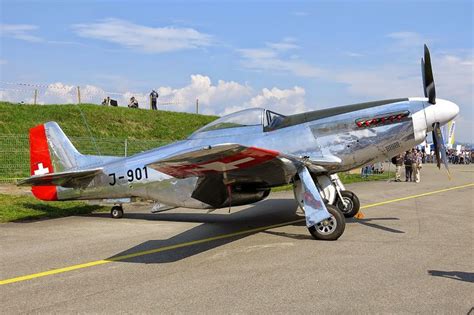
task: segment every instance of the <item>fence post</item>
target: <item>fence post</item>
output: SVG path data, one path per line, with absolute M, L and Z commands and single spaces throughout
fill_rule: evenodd
M 81 99 L 80 86 L 77 86 L 77 92 L 78 104 L 81 104 Z
M 38 104 L 37 103 L 37 94 L 38 90 L 36 89 L 35 88 L 34 95 L 34 105 Z
M 128 139 L 126 138 L 124 142 L 124 156 L 127 157 L 128 151 L 127 153 L 128 149 Z
M 200 100 L 196 99 L 196 114 L 200 113 L 199 112 L 199 101 Z

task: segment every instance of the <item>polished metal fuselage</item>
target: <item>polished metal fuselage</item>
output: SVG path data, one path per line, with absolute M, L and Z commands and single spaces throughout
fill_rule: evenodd
M 245 146 L 262 148 L 293 156 L 304 157 L 315 161 L 330 157 L 337 157 L 341 161 L 325 168 L 329 174 L 353 169 L 377 161 L 389 158 L 422 142 L 430 130 L 432 121 L 426 110 L 430 106 L 425 99 L 408 99 L 410 100 L 377 106 L 314 120 L 280 129 L 266 132 L 263 125 L 232 128 L 195 133 L 185 140 L 127 157 L 108 158 L 102 164 L 100 158 L 91 157 L 90 162 L 83 164 L 80 168 L 103 167 L 103 174 L 95 177 L 87 187 L 79 188 L 66 188 L 58 187 L 58 200 L 77 199 L 103 199 L 137 197 L 156 201 L 167 205 L 194 208 L 209 208 L 210 206 L 191 197 L 198 178 L 194 177 L 182 179 L 175 178 L 145 166 L 151 163 L 174 155 L 179 152 L 227 143 L 237 143 Z M 407 110 L 410 114 L 407 120 L 378 126 L 363 128 L 358 127 L 355 122 L 358 118 L 369 117 Z M 291 180 L 290 176 L 277 185 L 285 185 Z M 134 179 L 130 180 L 131 171 Z

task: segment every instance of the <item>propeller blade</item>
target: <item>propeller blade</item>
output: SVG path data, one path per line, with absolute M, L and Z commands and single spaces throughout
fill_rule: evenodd
M 439 152 L 438 141 L 435 130 L 433 130 L 432 132 L 433 144 L 434 142 L 435 155 L 437 163 L 437 166 L 440 170 L 440 156 Z
M 449 177 L 451 178 L 450 172 L 449 170 L 447 157 L 446 153 L 446 149 L 443 137 L 439 123 L 435 123 L 433 127 L 434 127 L 433 132 L 433 139 L 435 146 L 435 151 L 437 159 L 437 165 L 439 169 L 440 167 L 440 158 L 443 163 L 447 171 Z
M 428 97 L 429 101 L 429 103 L 434 104 L 436 104 L 436 95 L 435 86 L 432 69 L 430 53 L 428 48 L 425 43 L 424 48 L 424 59 L 422 59 L 422 74 L 424 89 L 424 93 L 425 97 Z
M 426 87 L 425 70 L 425 65 L 424 60 L 425 59 L 421 58 L 421 70 L 422 74 L 423 88 L 424 95 L 426 98 L 428 97 L 427 92 L 425 87 Z

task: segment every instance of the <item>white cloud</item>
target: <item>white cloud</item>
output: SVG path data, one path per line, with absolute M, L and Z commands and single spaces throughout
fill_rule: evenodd
M 428 42 L 428 39 L 423 37 L 421 34 L 414 32 L 407 31 L 404 31 L 400 32 L 395 32 L 387 34 L 387 37 L 394 39 L 397 45 L 403 48 L 410 47 L 415 47 L 417 48 Z
M 290 13 L 293 15 L 299 17 L 308 16 L 309 14 L 307 12 L 303 11 L 294 11 Z
M 40 42 L 44 40 L 42 38 L 32 34 L 31 33 L 37 30 L 39 26 L 27 24 L 0 24 L 0 35 L 5 37 L 9 37 L 30 42 Z
M 364 54 L 353 52 L 345 52 L 344 55 L 351 57 L 363 57 L 364 55 Z
M 294 38 L 289 37 L 285 38 L 280 42 L 275 42 L 277 43 L 269 42 L 265 45 L 272 49 L 278 51 L 286 51 L 294 49 L 298 49 L 301 47 L 300 46 L 296 44 L 296 40 Z
M 133 49 L 137 49 L 149 53 L 161 53 L 189 49 L 193 49 L 208 46 L 212 43 L 212 36 L 197 31 L 197 30 L 190 28 L 164 27 L 152 27 L 140 25 L 118 19 L 111 18 L 95 23 L 73 25 L 74 30 L 80 37 L 97 39 L 113 43 Z
M 224 112 L 224 114 L 228 114 L 240 110 L 248 108 L 255 108 L 260 107 L 272 110 L 273 111 L 288 115 L 289 114 L 299 113 L 308 110 L 305 104 L 305 90 L 301 87 L 296 86 L 290 89 L 281 89 L 274 87 L 270 89 L 266 88 L 263 89 L 256 95 L 242 105 L 229 107 Z
M 4 65 L 8 63 L 9 62 L 5 59 L 0 59 L 0 65 Z
M 300 60 L 299 57 L 293 54 L 288 56 L 284 53 L 300 48 L 295 42 L 295 39 L 287 38 L 282 41 L 275 43 L 266 43 L 264 48 L 257 48 L 237 49 L 242 58 L 241 62 L 244 67 L 251 70 L 260 71 L 266 71 L 278 73 L 288 73 L 302 77 L 321 77 L 325 71 Z

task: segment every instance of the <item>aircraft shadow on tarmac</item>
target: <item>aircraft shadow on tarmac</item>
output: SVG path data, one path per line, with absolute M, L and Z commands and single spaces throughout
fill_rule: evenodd
M 142 263 L 146 264 L 175 262 L 246 237 L 262 231 L 252 232 L 201 243 L 128 258 L 119 258 L 128 255 L 143 252 L 222 235 L 301 219 L 301 221 L 291 224 L 302 228 L 301 234 L 296 234 L 273 231 L 264 231 L 269 234 L 303 240 L 312 240 L 305 227 L 304 217 L 297 214 L 297 205 L 293 199 L 275 199 L 260 202 L 253 206 L 230 214 L 202 213 L 164 213 L 158 214 L 126 213 L 126 219 L 132 219 L 166 221 L 185 222 L 197 222 L 202 224 L 165 240 L 149 240 L 106 259 L 116 259 L 121 262 Z M 397 218 L 374 218 L 358 220 L 349 219 L 348 224 L 360 223 L 370 227 L 393 233 L 405 233 L 400 231 L 368 222 L 378 220 L 400 220 Z M 105 217 L 105 214 L 91 214 L 95 217 Z
M 111 259 L 130 254 L 194 241 L 231 233 L 302 219 L 304 219 L 296 214 L 296 205 L 294 200 L 279 200 L 267 200 L 245 209 L 230 214 L 196 213 L 173 213 L 149 214 L 127 213 L 125 218 L 165 221 L 190 222 L 197 222 L 202 224 L 170 238 L 165 240 L 149 240 L 107 259 Z M 165 251 L 126 259 L 120 259 L 121 262 L 146 263 L 161 263 L 174 262 L 206 251 L 232 242 L 259 232 L 253 232 L 230 237 Z M 304 220 L 303 222 L 294 224 L 304 226 Z
M 472 283 L 474 283 L 474 273 L 469 272 L 453 271 L 448 271 L 432 270 L 428 270 L 428 274 L 432 276 L 446 278 L 461 281 Z
M 399 220 L 399 218 L 389 217 L 391 218 L 385 218 L 381 217 L 383 218 L 372 218 L 356 219 L 352 218 L 350 219 L 346 219 L 346 223 L 358 223 L 363 225 L 366 226 L 378 229 L 388 232 L 400 234 L 402 234 L 406 232 L 402 231 L 392 228 L 373 223 L 371 222 L 374 221 L 378 221 L 391 220 L 389 221 L 395 220 Z

